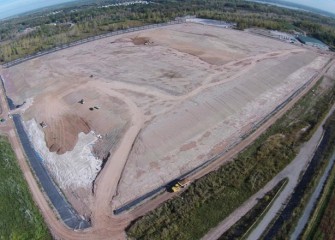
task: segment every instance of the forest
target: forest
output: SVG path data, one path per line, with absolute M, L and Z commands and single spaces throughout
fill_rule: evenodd
M 31 54 L 92 36 L 112 31 L 155 23 L 165 22 L 186 15 L 195 15 L 199 17 L 233 22 L 237 23 L 237 29 L 242 30 L 251 27 L 255 27 L 292 32 L 303 32 L 324 42 L 334 49 L 335 44 L 335 19 L 308 12 L 298 11 L 267 5 L 239 0 L 154 0 L 147 4 L 136 4 L 124 6 L 118 6 L 102 7 L 117 1 L 85 1 L 80 6 L 70 5 L 57 10 L 47 10 L 2 21 L 0 25 L 0 63 L 8 62 Z

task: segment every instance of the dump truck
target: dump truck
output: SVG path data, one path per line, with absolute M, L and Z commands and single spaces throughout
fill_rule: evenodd
M 190 184 L 190 180 L 187 178 L 184 179 L 179 181 L 172 187 L 172 191 L 175 192 L 179 192 L 181 189 L 186 187 Z

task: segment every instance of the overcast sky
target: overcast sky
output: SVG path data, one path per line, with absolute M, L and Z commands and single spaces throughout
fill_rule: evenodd
M 70 2 L 74 0 L 0 0 L 0 19 L 9 17 L 17 14 L 22 13 L 36 9 L 57 4 L 66 2 Z M 335 0 L 286 0 L 288 1 L 301 4 L 306 5 L 325 10 L 329 12 L 335 13 Z
M 335 0 L 285 0 L 287 1 L 295 3 L 299 3 L 300 4 L 309 6 L 324 10 L 330 12 L 335 13 Z
M 0 19 L 9 17 L 17 14 L 22 13 L 40 8 L 54 5 L 66 2 L 70 2 L 74 0 L 0 0 Z

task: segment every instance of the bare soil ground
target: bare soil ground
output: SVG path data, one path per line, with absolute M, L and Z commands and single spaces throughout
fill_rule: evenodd
M 98 210 L 93 220 L 98 222 L 97 216 L 107 210 L 113 196 L 113 207 L 121 205 L 175 178 L 205 161 L 217 153 L 222 151 L 290 95 L 311 78 L 327 63 L 328 57 L 319 55 L 311 51 L 291 45 L 237 31 L 189 23 L 117 36 L 85 44 L 38 58 L 4 70 L 6 90 L 17 105 L 28 99 L 33 99 L 30 106 L 24 113 L 24 119 L 28 122 L 34 119 L 36 124 L 27 126 L 31 131 L 38 129 L 44 136 L 46 148 L 41 153 L 52 152 L 54 166 L 48 168 L 65 192 L 69 199 L 81 213 L 91 212 L 81 210 L 87 207 L 93 211 Z M 85 139 L 81 132 L 92 135 L 93 139 L 80 146 L 89 147 L 95 158 L 88 161 L 100 161 L 111 153 L 104 169 L 96 180 L 96 196 L 90 196 L 90 184 L 83 185 L 75 184 L 86 180 L 93 181 L 99 171 L 74 177 L 71 173 L 80 169 L 87 172 L 88 166 L 95 166 L 86 161 L 76 160 L 65 155 L 75 151 L 77 144 Z M 43 129 L 37 124 L 43 121 L 48 125 Z M 39 146 L 44 143 L 37 140 L 33 143 Z M 67 179 L 74 179 L 71 184 L 66 184 Z M 84 98 L 84 104 L 78 103 Z M 74 164 L 65 164 L 66 160 Z M 82 206 L 78 199 L 82 199 Z

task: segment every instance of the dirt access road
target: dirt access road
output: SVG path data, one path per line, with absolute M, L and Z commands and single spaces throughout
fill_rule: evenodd
M 93 206 L 92 224 L 92 228 L 79 232 L 75 232 L 67 228 L 59 221 L 49 205 L 44 195 L 35 180 L 25 159 L 22 147 L 15 133 L 13 124 L 10 120 L 1 129 L 9 138 L 17 155 L 18 161 L 33 194 L 33 196 L 54 236 L 58 239 L 125 239 L 124 228 L 135 218 L 146 213 L 173 196 L 173 194 L 164 194 L 121 216 L 113 216 L 111 211 L 110 202 L 115 193 L 117 185 L 130 149 L 143 124 L 143 117 L 131 100 L 125 98 L 121 93 L 109 90 L 101 85 L 99 90 L 105 92 L 107 91 L 109 95 L 114 96 L 126 103 L 131 115 L 131 125 L 123 137 L 119 147 L 114 154 L 113 159 L 107 163 L 105 167 L 97 179 L 95 189 L 96 195 L 96 199 Z M 217 168 L 223 163 L 229 160 L 237 153 L 251 143 L 296 101 L 302 94 L 302 93 L 292 101 L 273 117 L 257 130 L 249 137 L 243 141 L 219 160 L 210 165 L 192 177 L 192 179 L 196 179 Z M 2 96 L 3 115 L 6 116 L 9 111 L 3 93 Z M 313 84 L 312 84 L 302 92 L 306 92 Z M 111 164 L 115 158 L 119 160 Z M 315 84 L 316 78 L 313 82 Z

